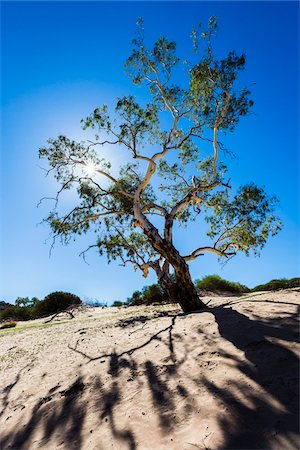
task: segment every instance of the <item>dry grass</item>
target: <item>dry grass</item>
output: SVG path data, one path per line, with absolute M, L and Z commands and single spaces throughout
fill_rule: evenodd
M 17 323 L 16 321 L 8 321 L 10 322 L 6 322 L 1 325 L 0 324 L 0 329 L 3 329 L 12 328 L 16 327 Z

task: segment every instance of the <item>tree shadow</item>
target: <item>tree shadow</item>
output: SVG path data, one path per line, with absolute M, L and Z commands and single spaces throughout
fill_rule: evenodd
M 99 376 L 96 382 L 98 389 L 97 403 L 99 407 L 100 419 L 100 426 L 103 420 L 109 420 L 109 424 L 112 436 L 119 442 L 123 442 L 127 446 L 128 450 L 135 450 L 137 447 L 136 440 L 133 432 L 129 429 L 121 429 L 116 426 L 116 422 L 114 414 L 114 410 L 117 405 L 121 402 L 121 393 L 118 382 L 114 380 L 110 388 L 105 390 L 101 382 Z
M 137 380 L 142 373 L 146 382 L 145 386 L 161 433 L 166 436 L 176 431 L 178 414 L 185 420 L 201 405 L 201 398 L 195 398 L 194 389 L 195 384 L 205 389 L 226 407 L 224 411 L 215 412 L 224 436 L 224 443 L 216 449 L 268 449 L 275 439 L 285 443 L 280 448 L 298 448 L 294 438 L 298 432 L 297 402 L 299 366 L 295 354 L 285 346 L 285 342 L 294 342 L 298 335 L 297 314 L 275 318 L 250 318 L 226 305 L 206 309 L 194 314 L 200 318 L 203 311 L 213 314 L 220 334 L 219 342 L 221 348 L 223 339 L 232 344 L 244 357 L 235 356 L 220 350 L 223 356 L 230 358 L 244 377 L 232 381 L 228 386 L 219 387 L 204 373 L 196 357 L 195 362 L 199 375 L 196 381 L 188 372 L 184 371 L 184 378 L 179 370 L 191 352 L 196 349 L 204 331 L 197 332 L 184 344 L 183 332 L 173 331 L 178 317 L 184 319 L 190 315 L 183 314 L 171 315 L 167 325 L 130 349 L 92 356 L 80 349 L 80 341 L 67 348 L 83 357 L 87 364 L 95 362 L 93 382 L 89 383 L 80 376 L 66 389 L 59 391 L 57 386 L 49 390 L 46 396 L 34 405 L 28 422 L 19 426 L 11 433 L 1 434 L 2 449 L 26 450 L 31 448 L 37 430 L 42 430 L 40 446 L 46 446 L 55 439 L 69 449 L 80 449 L 84 442 L 84 429 L 86 416 L 91 412 L 96 414 L 98 431 L 104 425 L 109 427 L 112 438 L 125 449 L 132 450 L 139 449 L 135 431 L 132 425 L 123 425 L 118 421 L 119 407 L 122 407 L 123 396 L 128 385 L 124 384 L 124 372 L 129 371 L 127 382 Z M 158 352 L 165 350 L 164 359 L 149 358 L 150 351 L 143 360 L 136 357 L 136 352 L 156 342 L 159 346 Z M 100 370 L 103 375 L 103 365 L 96 362 L 108 361 L 104 384 L 100 378 Z M 182 350 L 180 358 L 178 351 L 179 344 Z M 253 383 L 260 388 L 253 391 Z M 198 422 L 200 427 L 202 418 L 200 413 Z M 95 402 L 92 411 L 91 398 Z M 211 336 L 209 329 L 205 335 Z
M 296 436 L 299 435 L 298 399 L 299 387 L 299 361 L 294 352 L 286 348 L 282 341 L 292 342 L 296 341 L 299 334 L 298 313 L 292 314 L 289 318 L 249 319 L 246 315 L 227 307 L 217 307 L 210 310 L 216 320 L 220 335 L 244 353 L 246 361 L 237 362 L 238 369 L 246 376 L 250 383 L 248 386 L 234 381 L 227 389 L 217 388 L 211 381 L 202 377 L 201 381 L 212 394 L 218 397 L 231 413 L 230 415 L 220 415 L 220 422 L 225 438 L 224 449 L 269 449 L 270 440 L 277 435 L 282 434 L 291 448 L 297 448 Z M 262 392 L 259 396 L 255 395 L 250 387 L 252 382 L 257 384 Z M 236 392 L 247 398 L 247 402 L 241 401 L 240 396 Z
M 81 395 L 85 386 L 80 376 L 68 389 L 53 394 L 53 389 L 49 390 L 47 395 L 39 400 L 34 406 L 32 410 L 30 419 L 23 427 L 17 428 L 13 434 L 9 433 L 1 436 L 1 449 L 27 450 L 31 448 L 32 444 L 32 440 L 38 428 L 42 433 L 41 447 L 46 444 L 54 433 L 60 435 L 60 442 L 71 450 L 81 448 L 82 440 L 81 432 L 86 412 L 80 401 Z
M 145 364 L 146 376 L 148 381 L 148 385 L 152 395 L 152 401 L 155 408 L 158 414 L 161 429 L 165 432 L 170 432 L 174 427 L 173 415 L 175 410 L 175 406 L 173 393 L 169 388 L 168 383 L 161 378 L 156 367 L 152 362 L 148 360 Z
M 248 297 L 248 296 L 243 298 L 243 297 L 237 300 L 233 300 L 227 303 L 226 302 L 226 306 L 235 305 L 240 303 L 244 304 L 245 303 L 251 302 L 252 298 L 258 295 L 263 295 L 266 293 L 264 292 L 265 293 L 253 295 Z M 277 301 L 269 300 L 256 300 L 255 298 L 254 302 L 257 303 L 261 303 L 278 304 L 282 305 L 283 304 L 291 306 L 298 306 L 298 303 L 290 302 Z
M 170 332 L 169 333 L 169 346 L 171 354 L 173 350 L 172 335 L 172 329 L 174 325 L 177 314 L 172 316 L 171 324 L 152 335 L 148 340 L 137 346 L 133 347 L 118 354 L 114 352 L 106 354 L 102 354 L 97 356 L 93 356 L 89 355 L 78 348 L 78 343 L 79 345 L 80 340 L 78 339 L 74 347 L 68 345 L 69 349 L 83 356 L 88 359 L 88 362 L 99 360 L 103 360 L 106 358 L 114 358 L 114 365 L 119 364 L 119 358 L 125 355 L 129 356 L 136 352 L 136 351 L 141 349 L 147 346 L 154 340 L 162 341 L 160 335 L 166 331 Z M 184 315 L 182 313 L 178 315 Z
M 9 384 L 2 389 L 2 393 L 3 395 L 1 400 L 2 406 L 2 408 L 0 412 L 0 418 L 3 416 L 9 404 L 9 398 L 11 393 L 14 388 L 19 382 L 20 381 L 22 372 L 26 370 L 24 369 L 30 370 L 33 366 L 32 362 L 30 362 L 20 369 L 15 378 L 13 382 Z M 0 444 L 1 446 L 1 442 L 0 440 Z
M 49 389 L 45 397 L 41 398 L 32 408 L 30 418 L 25 425 L 15 428 L 13 433 L 0 433 L 1 449 L 26 450 L 32 449 L 32 443 L 36 436 L 37 431 L 43 432 L 39 446 L 48 445 L 54 436 L 66 448 L 73 450 L 81 448 L 83 442 L 82 432 L 88 407 L 88 403 L 82 400 L 82 395 L 88 391 L 90 398 L 97 397 L 97 408 L 99 412 L 99 427 L 104 421 L 108 421 L 112 436 L 118 441 L 124 443 L 129 450 L 135 450 L 137 446 L 133 431 L 129 429 L 121 429 L 117 426 L 114 413 L 116 406 L 120 404 L 122 397 L 122 393 L 117 380 L 122 370 L 129 369 L 132 377 L 134 378 L 139 367 L 132 356 L 137 350 L 145 347 L 155 340 L 161 341 L 160 335 L 168 331 L 168 344 L 172 358 L 174 347 L 172 341 L 172 330 L 176 317 L 172 317 L 171 324 L 151 336 L 146 342 L 118 354 L 114 351 L 109 354 L 104 354 L 93 358 L 77 348 L 80 341 L 78 340 L 74 348 L 68 347 L 88 359 L 87 363 L 108 358 L 108 374 L 111 378 L 112 382 L 110 387 L 105 389 L 98 376 L 93 386 L 88 386 L 80 375 L 66 390 L 58 391 L 56 386 Z M 159 404 L 158 398 L 160 390 L 162 395 L 165 387 L 160 381 L 156 374 L 156 384 L 153 388 L 156 396 L 155 404 Z M 20 371 L 15 381 L 6 387 L 5 407 L 7 406 L 9 393 L 20 379 L 21 375 Z M 150 360 L 145 366 L 150 382 L 154 377 L 155 369 Z M 161 412 L 162 422 L 167 421 L 165 412 Z
M 174 313 L 167 311 L 154 311 L 153 315 L 141 315 L 128 318 L 124 318 L 118 321 L 115 326 L 117 326 L 123 328 L 134 326 L 137 324 L 144 324 L 149 321 L 153 321 L 155 319 L 163 317 L 170 317 L 174 316 Z

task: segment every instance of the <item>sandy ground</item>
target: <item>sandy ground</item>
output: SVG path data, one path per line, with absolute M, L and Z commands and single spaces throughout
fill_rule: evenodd
M 297 313 L 300 302 L 299 289 L 253 294 L 240 297 L 223 297 L 209 296 L 205 298 L 208 308 L 202 312 L 185 315 L 175 306 L 116 308 L 89 308 L 76 314 L 74 319 L 63 316 L 47 324 L 45 319 L 19 323 L 15 330 L 0 330 L 0 377 L 1 397 L 0 420 L 0 449 L 5 449 L 132 450 L 255 449 L 299 449 L 297 405 L 298 401 L 299 355 Z

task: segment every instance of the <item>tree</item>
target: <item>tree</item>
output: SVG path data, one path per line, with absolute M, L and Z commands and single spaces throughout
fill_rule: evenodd
M 131 297 L 129 298 L 127 298 L 127 303 L 131 306 L 135 306 L 144 304 L 143 303 L 143 296 L 141 292 L 139 291 L 134 291 Z
M 153 285 L 143 287 L 142 291 L 143 299 L 145 303 L 150 305 L 150 304 L 155 302 L 159 303 L 163 301 L 164 301 L 164 292 L 160 285 L 158 284 L 151 284 Z
M 39 301 L 38 298 L 34 297 L 31 299 L 29 299 L 29 297 L 24 298 L 20 297 L 18 297 L 15 302 L 15 305 L 19 307 L 31 307 L 35 306 L 35 304 Z
M 226 177 L 227 168 L 219 159 L 220 149 L 225 151 L 220 139 L 220 133 L 232 132 L 253 103 L 248 89 L 241 89 L 237 84 L 238 73 L 245 67 L 245 55 L 238 56 L 232 51 L 224 59 L 218 59 L 213 52 L 212 40 L 217 28 L 216 18 L 211 18 L 206 31 L 193 30 L 192 36 L 197 62 L 184 62 L 186 79 L 181 86 L 175 82 L 183 77 L 179 69 L 181 61 L 176 54 L 176 44 L 161 36 L 150 50 L 144 45 L 142 20 L 138 22 L 137 36 L 133 41 L 133 50 L 125 65 L 129 75 L 136 85 L 145 85 L 149 88 L 150 100 L 149 104 L 139 105 L 132 95 L 117 99 L 114 115 L 110 114 L 106 105 L 97 108 L 83 121 L 83 128 L 94 130 L 95 140 L 79 143 L 64 136 L 49 140 L 47 146 L 40 149 L 40 157 L 47 159 L 50 167 L 61 186 L 57 194 L 55 207 L 46 220 L 51 224 L 54 240 L 59 236 L 65 244 L 73 237 L 94 229 L 98 238 L 87 250 L 96 246 L 101 254 L 106 253 L 109 262 L 119 258 L 124 266 L 130 263 L 146 277 L 150 269 L 154 270 L 162 287 L 173 301 L 177 301 L 185 312 L 192 311 L 205 306 L 198 296 L 190 274 L 188 263 L 209 251 L 226 260 L 239 252 L 256 252 L 263 247 L 268 237 L 277 233 L 281 224 L 273 214 L 276 198 L 267 195 L 264 189 L 251 184 L 243 186 L 234 194 Z M 212 245 L 197 246 L 186 255 L 180 254 L 173 241 L 174 223 L 184 224 L 202 217 L 208 224 L 208 235 Z M 131 159 L 115 176 L 111 171 L 111 164 L 100 157 L 97 151 L 102 145 L 121 146 Z M 61 193 L 76 186 L 80 203 L 67 214 L 58 215 L 57 204 Z M 197 55 L 200 42 L 204 42 L 203 55 Z M 207 145 L 211 145 L 211 154 L 207 157 Z
M 160 284 L 153 284 L 149 286 L 144 286 L 141 291 L 134 291 L 131 297 L 127 299 L 128 304 L 133 305 L 139 305 L 144 304 L 149 305 L 155 302 L 156 302 L 160 303 L 166 300 L 168 300 L 168 298 L 166 298 L 166 294 L 162 288 Z

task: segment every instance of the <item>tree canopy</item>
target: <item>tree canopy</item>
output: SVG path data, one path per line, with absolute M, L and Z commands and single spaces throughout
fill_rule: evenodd
M 249 182 L 234 193 L 228 178 L 226 165 L 220 160 L 220 153 L 226 151 L 220 140 L 221 133 L 232 132 L 253 105 L 249 90 L 238 85 L 238 75 L 244 69 L 246 58 L 231 51 L 225 58 L 218 58 L 213 51 L 212 41 L 217 29 L 217 20 L 211 17 L 206 30 L 198 28 L 191 31 L 195 62 L 180 59 L 177 55 L 175 43 L 162 36 L 156 41 L 151 49 L 145 45 L 143 23 L 139 20 L 132 51 L 125 64 L 126 69 L 134 84 L 148 87 L 148 103 L 144 97 L 139 104 L 132 94 L 116 100 L 115 110 L 110 112 L 106 105 L 99 106 L 82 122 L 83 128 L 94 131 L 94 141 L 78 142 L 62 135 L 50 140 L 39 152 L 40 157 L 47 159 L 49 166 L 60 186 L 53 209 L 47 218 L 55 238 L 60 237 L 65 244 L 75 235 L 95 231 L 97 238 L 89 248 L 97 248 L 100 254 L 106 254 L 109 261 L 120 260 L 123 265 L 133 264 L 135 270 L 140 269 L 146 278 L 150 269 L 155 271 L 161 285 L 169 295 L 179 302 L 186 312 L 204 306 L 197 294 L 191 279 L 187 263 L 209 252 L 227 260 L 240 252 L 257 254 L 269 237 L 280 231 L 281 223 L 273 213 L 277 198 L 268 195 L 263 188 Z M 207 223 L 207 236 L 211 242 L 210 246 L 195 242 L 195 248 L 185 255 L 180 254 L 174 244 L 173 235 L 174 223 L 184 224 L 200 219 Z M 115 175 L 110 162 L 101 157 L 101 149 L 103 145 L 121 147 L 128 155 L 128 163 Z M 60 214 L 57 207 L 62 191 L 77 188 L 78 204 L 66 214 Z M 207 153 L 207 145 L 211 145 L 211 152 Z

